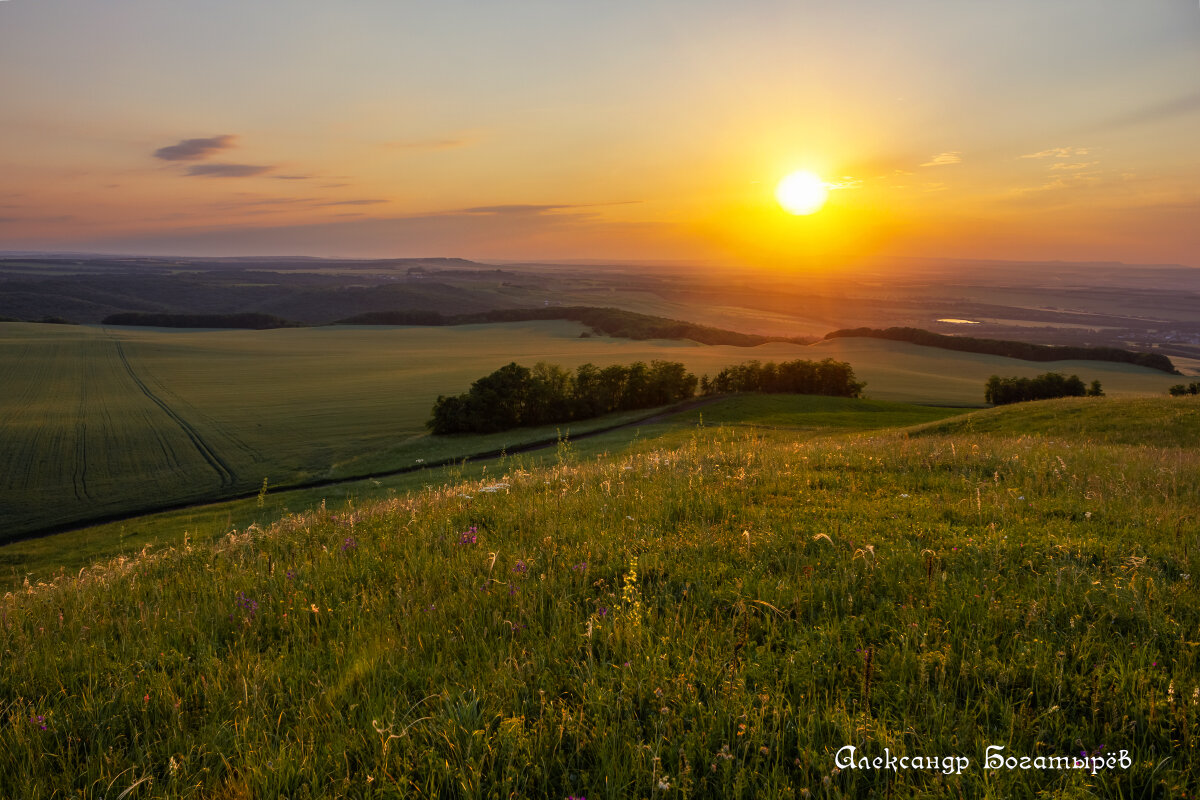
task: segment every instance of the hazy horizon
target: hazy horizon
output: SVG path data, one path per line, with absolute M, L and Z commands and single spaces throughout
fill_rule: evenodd
M 413 6 L 367 0 L 356 4 L 196 2 L 12 0 L 0 4 L 0 68 L 14 79 L 0 108 L 0 250 L 192 256 L 456 257 L 489 262 L 667 262 L 763 266 L 860 263 L 908 258 L 1200 266 L 1200 161 L 1193 144 L 1200 125 L 1200 7 L 1170 0 L 975 3 L 929 0 L 911 3 L 657 2 L 626 8 L 519 2 L 502 5 L 465 1 Z M 818 174 L 829 191 L 825 208 L 807 217 L 785 213 L 772 195 L 778 180 L 798 169 Z

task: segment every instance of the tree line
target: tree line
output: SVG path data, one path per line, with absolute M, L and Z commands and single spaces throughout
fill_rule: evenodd
M 574 321 L 587 326 L 597 333 L 614 337 L 638 340 L 655 339 L 692 340 L 702 344 L 750 347 L 770 342 L 810 343 L 810 339 L 747 334 L 609 307 L 569 306 L 550 306 L 533 308 L 503 309 L 448 315 L 426 310 L 407 310 L 367 312 L 340 320 L 337 324 L 362 325 L 406 325 L 439 326 L 550 320 Z
M 102 321 L 102 325 L 210 329 L 237 329 L 260 330 L 294 327 L 306 327 L 304 324 L 288 320 L 269 314 L 257 312 L 194 314 L 159 313 L 155 312 L 120 312 L 105 317 Z
M 779 392 L 858 397 L 864 384 L 855 380 L 851 365 L 829 359 L 818 363 L 800 360 L 778 364 L 754 362 L 725 368 L 711 381 L 706 375 L 701 381 L 680 362 L 658 361 L 600 367 L 587 363 L 572 371 L 541 361 L 531 368 L 511 363 L 473 382 L 468 392 L 453 396 L 439 396 L 433 406 L 431 418 L 426 424 L 433 434 L 485 433 L 592 418 L 613 412 L 657 407 L 693 397 L 699 385 L 705 394 L 736 392 Z
M 852 368 L 848 363 L 826 359 L 820 362 L 797 360 L 779 363 L 753 361 L 725 368 L 711 381 L 705 376 L 701 382 L 701 391 L 705 394 L 719 394 L 737 392 L 787 393 L 850 397 L 859 397 L 866 384 L 855 380 Z
M 1188 384 L 1178 384 L 1171 386 L 1168 393 L 1172 396 L 1197 395 L 1200 394 L 1200 382 L 1192 382 Z
M 1008 377 L 1004 378 L 993 374 L 985 385 L 985 401 L 994 405 L 1001 405 L 1019 402 L 1067 397 L 1100 396 L 1104 394 L 1100 381 L 1094 380 L 1088 388 L 1076 374 L 1066 377 L 1058 373 L 1046 373 L 1035 378 Z
M 826 335 L 826 339 L 842 337 L 865 337 L 906 342 L 956 351 L 995 355 L 1037 362 L 1065 360 L 1094 360 L 1134 364 L 1173 374 L 1179 374 L 1170 358 L 1160 353 L 1136 352 L 1113 347 L 1043 345 L 1016 341 L 941 334 L 922 329 L 906 327 L 893 327 L 885 329 L 860 328 L 837 330 Z

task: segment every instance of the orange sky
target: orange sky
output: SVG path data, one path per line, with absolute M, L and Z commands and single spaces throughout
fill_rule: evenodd
M 1200 8 L 1183 2 L 1109 0 L 855 2 L 657 2 L 589 5 L 554 2 L 349 3 L 117 0 L 10 0 L 0 3 L 0 69 L 8 77 L 0 124 L 0 248 L 206 255 L 455 256 L 484 259 L 667 259 L 750 264 L 792 264 L 887 256 L 1094 260 L 1200 265 L 1200 158 L 1194 145 L 1200 130 Z M 825 210 L 806 218 L 785 214 L 772 197 L 777 180 L 796 168 L 817 172 L 832 186 Z

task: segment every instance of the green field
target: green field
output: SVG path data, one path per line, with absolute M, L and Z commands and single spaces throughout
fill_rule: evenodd
M 980 405 L 984 380 L 992 373 L 1031 375 L 1054 369 L 1101 380 L 1109 394 L 1164 393 L 1174 378 L 1148 370 L 1100 362 L 1029 363 L 867 339 L 841 339 L 810 346 L 771 344 L 753 348 L 711 347 L 679 342 L 578 338 L 583 329 L 574 323 L 540 322 L 443 328 L 315 328 L 260 331 L 194 331 L 16 324 L 0 324 L 0 524 L 0 541 L 45 528 L 172 505 L 231 497 L 256 491 L 265 478 L 272 487 L 374 474 L 490 449 L 498 449 L 552 433 L 521 431 L 480 440 L 426 436 L 423 425 L 437 395 L 463 392 L 473 380 L 512 360 L 530 364 L 542 359 L 571 368 L 590 361 L 599 365 L 658 359 L 680 360 L 698 374 L 714 374 L 725 366 L 744 361 L 837 358 L 851 363 L 873 399 L 952 405 Z
M 601 436 L 548 452 L 541 466 L 526 455 L 507 459 L 481 477 L 448 475 L 413 493 L 314 509 L 275 524 L 117 559 L 0 598 L 0 682 L 7 690 L 0 735 L 0 796 L 315 797 L 1026 798 L 1163 798 L 1196 796 L 1200 682 L 1197 508 L 1200 504 L 1200 414 L 1176 400 L 1100 399 L 1023 405 L 930 421 L 937 412 L 881 403 L 739 397 L 606 443 Z M 869 756 L 966 757 L 967 767 L 884 771 L 837 768 L 836 752 L 848 744 Z M 986 747 L 1019 757 L 1128 757 L 1103 769 L 985 769 Z M 1182 447 L 1158 442 L 1165 419 Z
M 176 545 L 186 536 L 191 541 L 211 541 L 228 533 L 255 525 L 262 527 L 292 513 L 308 511 L 323 504 L 334 510 L 450 482 L 481 478 L 504 471 L 514 460 L 503 456 L 306 489 L 271 491 L 266 496 L 191 506 L 14 542 L 0 547 L 0 585 L 20 586 L 25 580 L 39 581 L 64 572 L 74 572 L 100 559 L 134 554 L 144 548 Z M 596 456 L 634 449 L 651 440 L 669 442 L 685 435 L 699 425 L 725 424 L 789 430 L 794 437 L 804 438 L 848 431 L 912 425 L 959 415 L 964 409 L 915 406 L 887 402 L 795 395 L 743 395 L 724 398 L 698 409 L 675 413 L 660 421 L 638 424 L 593 436 L 587 434 L 587 426 L 573 426 L 586 438 L 566 439 L 559 445 L 520 456 L 520 462 L 531 466 L 557 462 L 561 445 L 576 455 Z M 497 447 L 501 434 L 463 438 L 461 446 L 476 445 L 480 451 Z M 613 424 L 638 415 L 622 413 L 597 420 L 597 424 Z M 555 438 L 556 430 L 532 429 L 529 437 Z

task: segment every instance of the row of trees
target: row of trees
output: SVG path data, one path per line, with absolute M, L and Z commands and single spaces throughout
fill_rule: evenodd
M 1001 405 L 1019 402 L 1067 397 L 1100 396 L 1104 394 L 1100 381 L 1094 380 L 1088 388 L 1076 374 L 1066 377 L 1058 373 L 1046 373 L 1035 378 L 1024 378 L 1016 377 L 1002 378 L 996 375 L 990 377 L 985 387 L 985 401 L 995 405 Z
M 1200 394 L 1200 382 L 1192 382 L 1186 385 L 1184 384 L 1177 384 L 1169 388 L 1169 394 L 1173 396 L 1196 395 Z
M 511 363 L 474 382 L 468 392 L 455 396 L 438 396 L 427 426 L 434 434 L 484 433 L 591 418 L 618 411 L 657 407 L 695 396 L 698 385 L 705 394 L 744 392 L 791 393 L 859 397 L 864 384 L 855 380 L 853 371 L 848 363 L 827 359 L 821 362 L 799 360 L 781 363 L 754 361 L 724 369 L 713 379 L 698 380 L 682 363 L 663 361 L 643 362 L 599 368 L 589 362 L 572 371 L 542 361 L 530 368 Z
M 848 363 L 826 359 L 820 362 L 801 360 L 779 363 L 753 361 L 725 368 L 710 382 L 706 375 L 701 382 L 701 391 L 705 394 L 719 394 L 736 392 L 787 393 L 850 397 L 859 397 L 866 383 L 856 381 L 852 368 Z
M 680 363 L 655 360 L 649 366 L 643 362 L 599 368 L 590 363 L 582 365 L 573 373 L 559 366 L 539 362 L 532 369 L 512 363 L 474 382 L 467 393 L 454 396 L 438 396 L 428 427 L 435 434 L 496 432 L 518 427 L 541 425 L 590 418 L 613 412 L 665 405 L 694 396 L 699 380 Z

